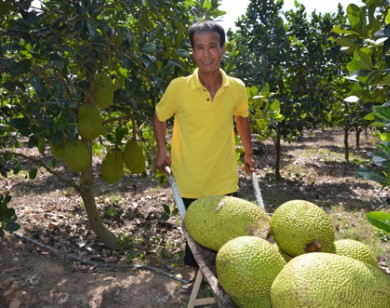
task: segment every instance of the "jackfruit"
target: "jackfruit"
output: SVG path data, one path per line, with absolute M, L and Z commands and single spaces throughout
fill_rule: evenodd
M 334 252 L 334 226 L 328 214 L 318 206 L 310 202 L 302 200 L 291 200 L 279 206 L 274 212 L 270 221 L 272 233 L 275 241 L 282 251 L 293 257 L 306 253 L 313 252 Z
M 216 261 L 216 271 L 218 279 L 223 289 L 232 299 L 238 307 L 251 307 L 256 308 L 271 307 L 270 289 L 273 281 L 282 269 L 286 263 L 276 247 L 267 241 L 261 238 L 253 236 L 240 236 L 229 241 L 221 247 L 217 254 Z
M 130 140 L 126 143 L 123 156 L 126 167 L 134 174 L 139 174 L 145 171 L 146 165 L 142 144 L 134 140 Z
M 290 261 L 293 257 L 289 255 L 282 250 L 280 248 L 276 243 L 272 244 L 277 248 L 279 252 L 282 256 L 286 262 Z
M 271 287 L 271 300 L 273 308 L 296 308 L 300 307 L 311 308 L 332 308 L 336 307 L 361 308 L 379 308 L 390 307 L 390 279 L 378 268 L 366 263 L 346 256 L 342 256 L 330 253 L 315 252 L 315 253 L 304 254 L 296 257 L 286 264 L 275 279 Z
M 98 108 L 94 105 L 90 104 L 86 104 L 81 106 L 79 110 L 79 116 L 78 129 L 81 136 L 87 139 L 94 139 L 103 133 L 103 128 L 102 124 L 103 120 L 100 115 Z
M 252 235 L 264 238 L 268 235 L 270 227 L 269 224 L 269 218 L 265 211 L 253 203 L 246 200 L 230 196 L 213 195 L 201 198 L 193 202 L 187 210 L 184 220 L 185 227 L 192 238 L 200 245 L 212 250 L 217 251 L 228 241 L 239 236 Z
M 70 170 L 77 173 L 82 172 L 86 170 L 90 167 L 91 163 L 91 156 L 85 144 L 79 140 L 78 140 L 73 143 L 67 143 L 64 149 L 64 160 L 65 164 L 68 168 Z
M 375 255 L 368 245 L 358 241 L 351 239 L 342 239 L 334 242 L 335 248 L 335 253 L 339 255 L 343 255 L 365 262 L 374 266 L 378 265 L 377 259 Z
M 102 72 L 97 75 L 96 79 L 96 83 L 94 88 L 93 97 L 93 101 L 97 106 L 101 108 L 105 108 L 113 104 L 114 98 L 114 87 L 111 80 L 110 76 Z
M 120 179 L 123 173 L 123 157 L 122 152 L 118 149 L 110 149 L 107 153 L 105 157 L 102 162 L 101 169 L 101 174 L 103 179 L 108 183 L 113 184 L 117 183 Z
M 50 151 L 51 151 L 53 157 L 58 160 L 63 160 L 64 156 L 64 150 L 66 143 L 66 141 L 63 137 L 60 144 L 54 144 L 53 140 L 49 142 Z

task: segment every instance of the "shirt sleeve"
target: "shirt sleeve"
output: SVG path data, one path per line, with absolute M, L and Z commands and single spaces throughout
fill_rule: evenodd
M 177 109 L 177 80 L 172 80 L 168 86 L 160 100 L 157 104 L 155 108 L 156 115 L 159 121 L 164 122 L 174 115 L 176 113 Z
M 241 80 L 235 85 L 240 88 L 237 91 L 238 94 L 238 98 L 236 106 L 234 110 L 234 114 L 235 116 L 248 117 L 249 114 L 248 97 L 246 88 L 243 82 Z

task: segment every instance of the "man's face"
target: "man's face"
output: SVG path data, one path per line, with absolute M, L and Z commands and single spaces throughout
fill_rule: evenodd
M 225 44 L 220 48 L 219 42 L 220 40 L 219 33 L 215 32 L 206 32 L 204 33 L 195 33 L 193 38 L 194 46 L 192 50 L 193 58 L 199 69 L 199 73 L 213 73 L 219 70 L 221 61 L 223 56 L 226 49 Z

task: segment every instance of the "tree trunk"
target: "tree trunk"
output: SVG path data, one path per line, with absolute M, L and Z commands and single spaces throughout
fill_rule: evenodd
M 275 177 L 278 182 L 281 178 L 280 169 L 281 148 L 281 135 L 279 127 L 277 130 L 276 143 L 275 141 L 276 152 L 275 171 Z
M 348 140 L 349 134 L 349 125 L 346 123 L 344 127 L 344 148 L 345 160 L 348 161 L 349 161 L 349 144 Z
M 80 193 L 88 216 L 88 220 L 90 224 L 92 229 L 96 234 L 99 239 L 104 243 L 104 245 L 111 249 L 119 249 L 116 236 L 109 230 L 105 227 L 99 215 L 97 208 L 95 199 L 94 186 L 94 182 L 92 170 L 92 161 L 89 169 L 81 174 Z M 90 152 L 92 158 L 92 141 L 82 140 L 87 146 Z
M 359 150 L 360 148 L 360 138 L 362 130 L 363 129 L 360 129 L 358 125 L 356 125 L 355 138 L 356 136 L 355 144 L 357 149 Z

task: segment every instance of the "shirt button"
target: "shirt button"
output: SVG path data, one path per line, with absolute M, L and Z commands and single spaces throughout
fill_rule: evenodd
M 210 101 L 210 98 L 207 98 L 207 101 Z

